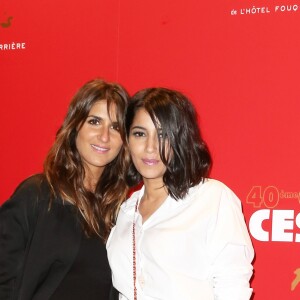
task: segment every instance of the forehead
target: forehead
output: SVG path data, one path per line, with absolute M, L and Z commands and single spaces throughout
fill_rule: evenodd
M 143 127 L 155 127 L 155 125 L 149 113 L 143 108 L 139 108 L 136 112 L 134 117 L 133 120 L 132 126 L 138 126 L 136 125 Z M 160 122 L 157 120 L 156 119 L 157 126 L 160 127 Z
M 94 103 L 91 108 L 89 113 L 90 115 L 94 115 L 102 117 L 107 117 L 111 119 L 116 119 L 117 115 L 117 108 L 115 103 L 114 102 L 110 102 L 110 103 L 105 99 L 101 99 Z

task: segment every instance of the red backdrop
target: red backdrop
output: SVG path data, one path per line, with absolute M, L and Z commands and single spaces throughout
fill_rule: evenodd
M 299 133 L 300 89 L 299 85 L 300 21 L 300 3 L 288 0 L 280 3 L 273 1 L 203 1 L 155 0 L 149 1 L 127 0 L 90 0 L 82 1 L 34 0 L 28 1 L 2 0 L 0 8 L 0 83 L 1 113 L 0 117 L 1 135 L 0 204 L 8 198 L 18 183 L 26 177 L 42 170 L 43 160 L 63 119 L 69 101 L 78 88 L 88 80 L 97 77 L 120 82 L 132 93 L 141 88 L 157 85 L 178 89 L 190 96 L 199 113 L 199 123 L 214 157 L 213 177 L 223 181 L 233 189 L 241 199 L 246 219 L 256 252 L 255 273 L 252 283 L 255 300 L 276 299 L 300 299 L 300 287 L 297 283 L 295 271 L 299 268 L 300 217 L 299 152 Z

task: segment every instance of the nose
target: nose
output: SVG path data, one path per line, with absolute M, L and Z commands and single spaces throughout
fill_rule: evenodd
M 158 143 L 158 138 L 156 134 L 152 136 L 150 136 L 147 138 L 146 147 L 146 152 L 151 153 L 155 152 L 156 150 L 157 152 L 159 141 Z
M 108 142 L 110 137 L 109 128 L 108 126 L 103 126 L 99 129 L 99 133 L 98 136 L 99 140 L 105 143 Z

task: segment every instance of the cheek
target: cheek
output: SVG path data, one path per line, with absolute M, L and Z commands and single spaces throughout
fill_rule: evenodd
M 80 149 L 83 142 L 83 138 L 80 132 L 78 132 L 78 133 L 75 140 L 76 148 L 79 149 Z
M 81 141 L 87 140 L 89 137 L 93 135 L 93 131 L 86 129 L 84 126 L 78 131 L 76 139 L 76 143 Z
M 123 143 L 122 139 L 120 135 L 116 136 L 115 136 L 112 141 L 114 146 L 118 152 L 119 150 L 120 152 L 121 146 L 122 148 Z
M 132 143 L 130 143 L 129 146 L 129 152 L 132 158 L 134 159 L 135 156 L 140 152 L 139 149 L 140 148 L 138 144 Z

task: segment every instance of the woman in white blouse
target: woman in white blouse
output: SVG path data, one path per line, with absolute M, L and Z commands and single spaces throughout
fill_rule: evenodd
M 194 107 L 184 95 L 176 91 L 163 88 L 149 88 L 141 91 L 134 95 L 127 112 L 126 121 L 127 136 L 131 159 L 127 180 L 129 185 L 134 186 L 142 182 L 143 186 L 137 191 L 121 206 L 116 225 L 111 232 L 107 245 L 108 255 L 113 277 L 113 284 L 120 294 L 118 299 L 141 300 L 161 299 L 166 300 L 208 300 L 212 299 L 225 300 L 242 300 L 250 299 L 252 292 L 249 283 L 253 270 L 251 263 L 253 259 L 254 253 L 242 212 L 240 200 L 227 186 L 217 180 L 207 179 L 211 163 L 211 157 L 197 125 L 197 119 Z

